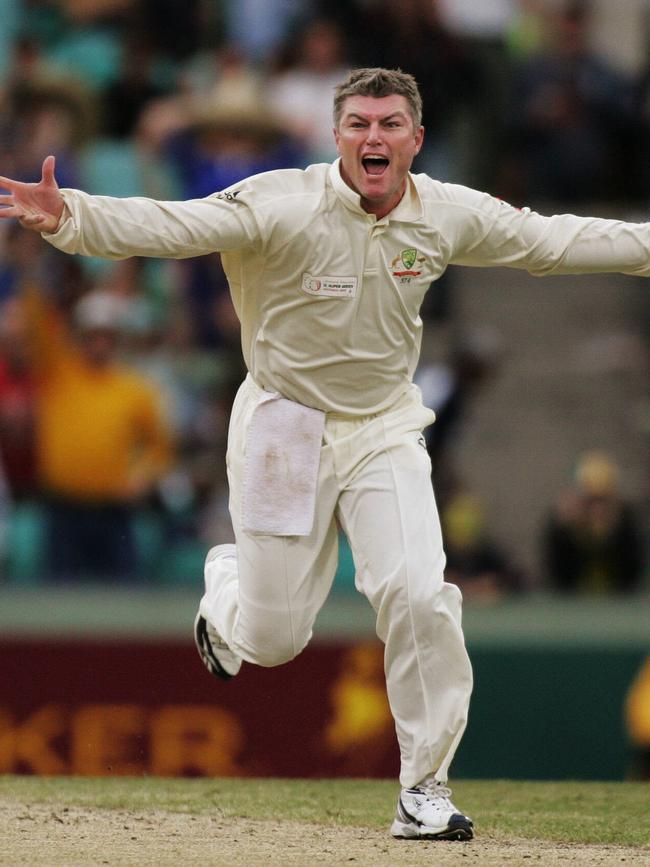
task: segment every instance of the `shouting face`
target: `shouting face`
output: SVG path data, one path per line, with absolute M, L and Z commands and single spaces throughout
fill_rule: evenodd
M 424 132 L 422 125 L 415 128 L 406 97 L 397 94 L 378 98 L 355 95 L 347 98 L 344 103 L 338 128 L 334 129 L 335 140 L 341 159 L 340 170 L 344 181 L 360 195 L 362 208 L 380 219 L 396 206 L 404 194 L 407 174 L 414 158 L 421 148 Z

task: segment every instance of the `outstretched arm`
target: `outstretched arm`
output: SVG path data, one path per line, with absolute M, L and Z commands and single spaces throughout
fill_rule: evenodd
M 520 210 L 486 194 L 453 185 L 446 185 L 444 191 L 463 215 L 449 234 L 453 248 L 451 264 L 485 267 L 500 266 L 525 269 L 537 276 L 558 274 L 620 273 L 650 277 L 650 222 L 636 223 L 619 220 L 561 214 L 545 217 L 526 208 Z
M 8 194 L 0 195 L 0 218 L 17 218 L 23 227 L 32 231 L 52 233 L 56 231 L 64 208 L 64 202 L 54 175 L 55 167 L 55 156 L 47 156 L 43 162 L 41 180 L 37 183 L 24 183 L 0 176 L 0 187 L 8 190 Z
M 203 199 L 174 202 L 167 202 L 141 197 L 92 196 L 79 190 L 64 189 L 60 190 L 54 176 L 55 157 L 49 156 L 44 160 L 41 181 L 37 183 L 24 183 L 0 176 L 0 190 L 3 186 L 9 193 L 0 196 L 0 218 L 17 218 L 24 227 L 41 233 L 45 240 L 63 252 L 116 259 L 141 256 L 178 259 L 237 249 L 261 242 L 260 227 L 241 182 L 236 194 L 216 193 Z

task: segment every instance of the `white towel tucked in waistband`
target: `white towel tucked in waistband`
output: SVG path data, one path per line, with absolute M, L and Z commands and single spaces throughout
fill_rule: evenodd
M 294 402 L 274 394 L 264 396 L 254 412 L 246 435 L 245 461 L 242 501 L 242 524 L 245 532 L 285 536 L 306 536 L 311 532 L 314 519 L 317 481 L 325 417 L 323 412 Z

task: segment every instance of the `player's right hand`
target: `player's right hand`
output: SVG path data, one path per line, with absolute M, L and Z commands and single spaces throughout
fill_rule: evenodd
M 25 183 L 0 176 L 0 186 L 9 192 L 0 196 L 0 218 L 17 218 L 23 227 L 34 231 L 50 233 L 56 231 L 64 208 L 64 202 L 54 175 L 55 167 L 55 156 L 47 156 L 43 163 L 41 180 L 37 183 Z

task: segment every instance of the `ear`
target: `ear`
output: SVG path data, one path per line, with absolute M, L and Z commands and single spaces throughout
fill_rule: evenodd
M 415 154 L 417 155 L 420 151 L 423 143 L 424 137 L 424 127 L 420 126 L 417 131 L 415 137 Z
M 336 146 L 337 152 L 340 156 L 340 149 L 339 145 L 340 137 L 337 127 L 333 127 L 333 133 Z

